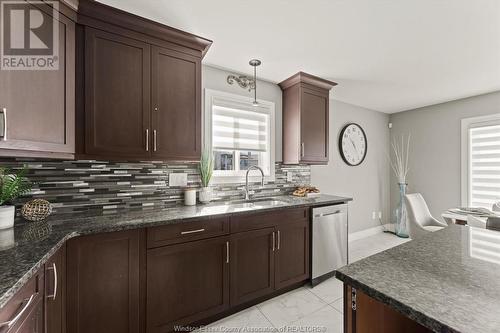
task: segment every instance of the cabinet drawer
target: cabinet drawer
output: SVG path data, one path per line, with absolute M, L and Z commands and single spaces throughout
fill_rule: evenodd
M 238 232 L 258 229 L 280 225 L 280 223 L 287 223 L 296 222 L 309 219 L 309 208 L 305 208 L 287 209 L 261 213 L 253 213 L 241 216 L 236 216 L 231 218 L 231 232 Z
M 147 233 L 147 246 L 150 248 L 202 239 L 213 237 L 221 235 L 229 234 L 229 218 L 225 217 L 221 218 L 209 218 L 188 222 L 180 223 L 158 227 L 148 228 Z
M 13 297 L 0 311 L 0 321 L 3 325 L 0 328 L 0 332 L 15 332 L 20 325 L 24 323 L 31 314 L 36 306 L 40 306 L 43 295 L 43 270 L 42 270 L 31 278 Z

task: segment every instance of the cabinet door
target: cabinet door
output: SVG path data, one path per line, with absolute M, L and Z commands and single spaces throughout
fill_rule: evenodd
M 150 156 L 150 139 L 151 131 L 149 127 L 150 101 L 150 46 L 137 40 L 90 28 L 85 28 L 85 153 L 91 156 L 102 156 L 106 158 L 127 158 L 136 159 Z
M 231 302 L 231 306 L 233 306 L 253 300 L 259 297 L 264 296 L 274 291 L 274 249 L 273 242 L 274 228 L 263 229 L 239 233 L 231 235 L 231 244 L 230 248 L 231 260 L 231 282 L 230 286 Z
M 2 122 L 0 131 L 6 131 L 6 136 L 0 140 L 0 153 L 4 155 L 23 156 L 23 154 L 37 156 L 55 156 L 68 157 L 75 153 L 75 23 L 61 14 L 58 19 L 59 27 L 59 66 L 57 70 L 2 70 L 0 76 L 0 109 L 6 108 L 5 115 L 0 115 Z M 46 20 L 52 20 L 50 12 L 44 6 L 39 5 Z
M 216 238 L 163 247 L 147 251 L 147 332 L 170 332 L 174 330 L 174 325 L 187 325 L 221 312 L 229 307 L 229 255 L 228 251 L 229 237 L 218 237 Z
M 66 264 L 66 260 L 65 245 L 64 245 L 45 263 L 45 325 L 47 333 L 61 333 L 65 332 L 66 318 L 65 300 Z
M 288 223 L 284 222 L 279 224 L 277 232 L 276 251 L 276 269 L 275 273 L 276 279 L 276 289 L 280 289 L 293 284 L 306 280 L 310 277 L 309 256 L 309 221 L 306 219 L 300 222 Z
M 301 162 L 306 162 L 315 164 L 319 164 L 328 162 L 328 143 L 329 137 L 328 133 L 329 117 L 329 101 L 328 92 L 321 92 L 317 90 L 301 87 Z
M 153 134 L 153 157 L 169 160 L 199 160 L 201 152 L 201 62 L 199 58 L 170 50 L 157 47 L 153 47 L 152 52 L 152 108 Z
M 68 332 L 75 333 L 108 333 L 112 332 L 131 333 L 140 332 L 139 318 L 140 308 L 140 283 L 139 279 L 140 263 L 140 230 L 131 230 L 80 237 L 70 240 L 67 245 L 67 259 Z

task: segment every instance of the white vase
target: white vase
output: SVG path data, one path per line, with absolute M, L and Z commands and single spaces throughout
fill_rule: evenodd
M 0 206 L 0 230 L 2 229 L 6 229 L 11 228 L 14 226 L 15 206 L 9 206 L 11 205 L 7 206 Z
M 202 187 L 199 193 L 199 201 L 202 203 L 208 203 L 211 201 L 212 195 L 212 191 L 210 187 Z

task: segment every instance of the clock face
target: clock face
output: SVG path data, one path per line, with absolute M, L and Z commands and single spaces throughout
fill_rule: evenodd
M 345 162 L 349 165 L 354 166 L 358 165 L 362 163 L 366 156 L 367 150 L 367 141 L 365 133 L 359 125 L 353 123 L 345 126 L 342 130 L 340 134 L 339 143 L 339 149 L 342 157 Z

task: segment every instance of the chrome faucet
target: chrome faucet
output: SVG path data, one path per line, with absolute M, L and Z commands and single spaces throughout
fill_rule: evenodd
M 264 174 L 263 169 L 257 166 L 249 166 L 246 172 L 245 195 L 245 200 L 249 200 L 250 199 L 249 194 L 249 188 L 248 184 L 249 176 L 249 172 L 254 169 L 256 169 L 260 171 L 261 173 L 261 186 L 264 186 Z

